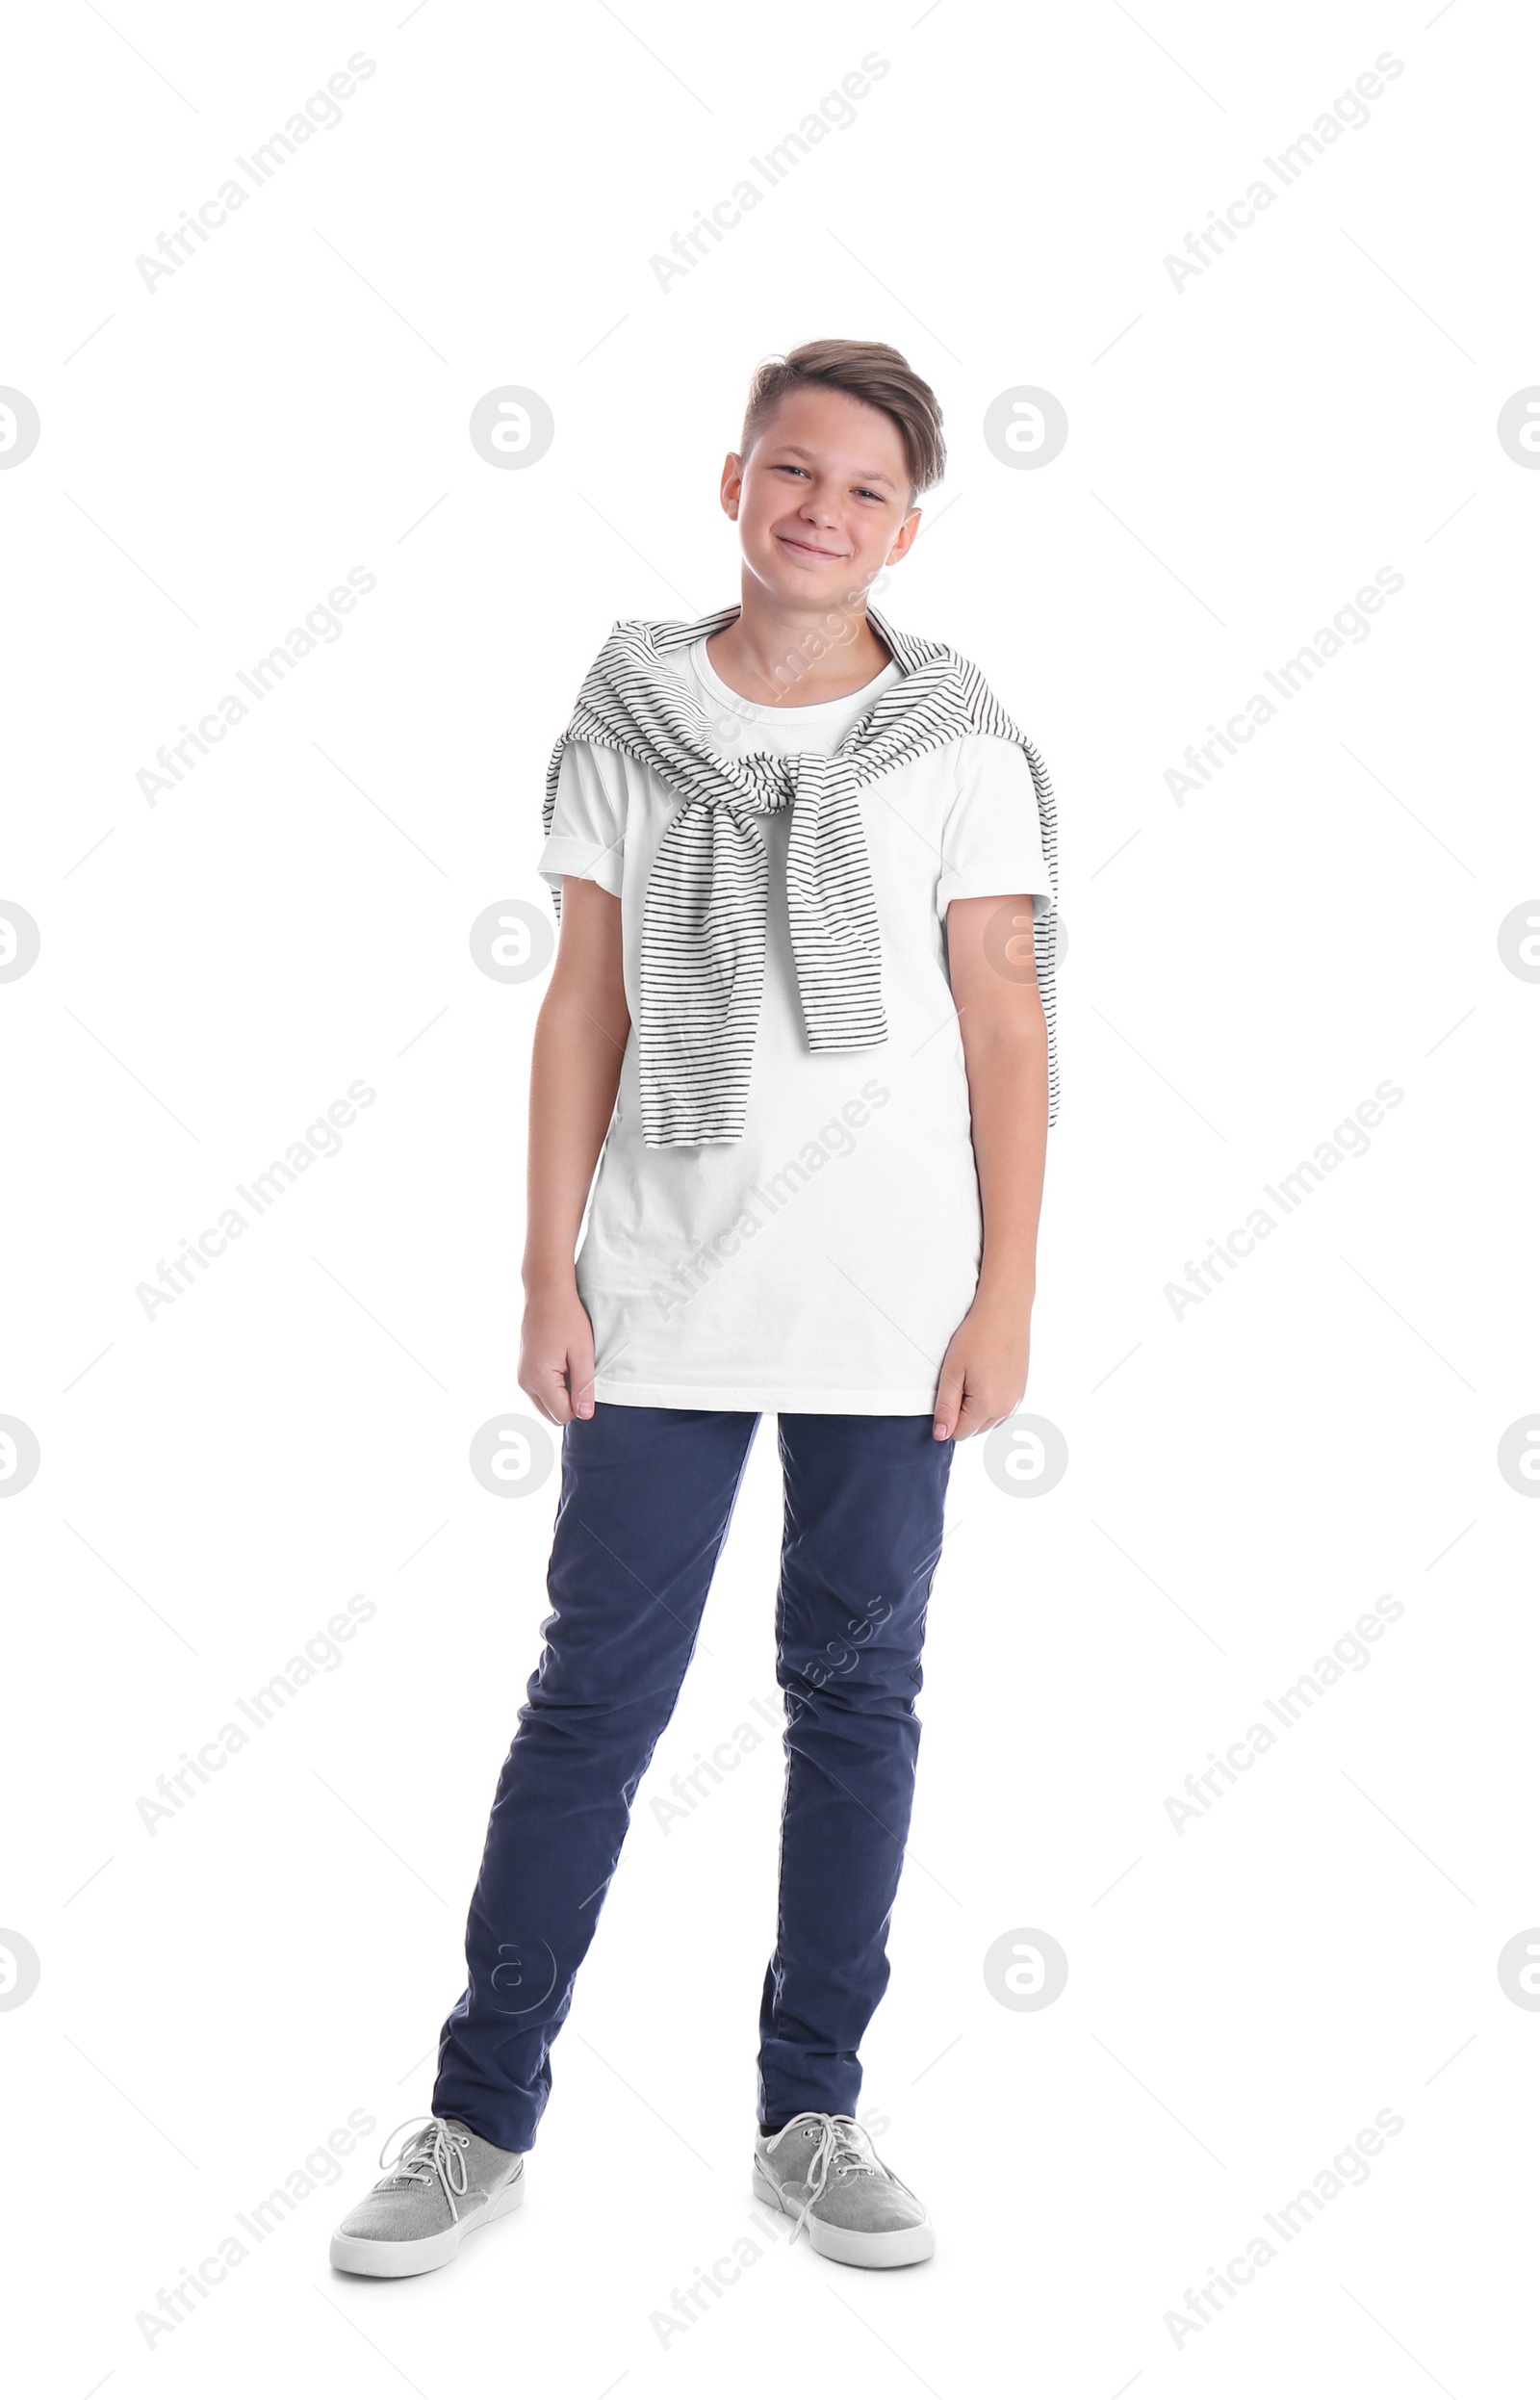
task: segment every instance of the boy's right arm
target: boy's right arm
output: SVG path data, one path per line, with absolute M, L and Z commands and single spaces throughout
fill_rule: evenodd
M 544 1417 L 556 1424 L 593 1414 L 594 1342 L 591 1325 L 578 1292 L 575 1270 L 576 1242 L 596 1166 L 612 1115 L 630 1019 L 624 988 L 620 900 L 587 877 L 564 876 L 556 963 L 537 1019 L 531 1064 L 527 1164 L 527 1222 L 523 1272 L 525 1300 L 518 1381 Z

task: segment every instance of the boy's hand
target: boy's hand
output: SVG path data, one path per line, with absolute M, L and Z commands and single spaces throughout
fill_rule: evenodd
M 1026 1390 L 1030 1341 L 1030 1300 L 1002 1301 L 980 1293 L 950 1341 L 939 1374 L 932 1437 L 963 1439 L 1003 1423 L 1015 1411 Z
M 594 1405 L 595 1342 L 591 1323 L 573 1279 L 556 1286 L 539 1285 L 527 1291 L 522 1325 L 518 1383 L 545 1418 L 558 1425 L 592 1416 Z

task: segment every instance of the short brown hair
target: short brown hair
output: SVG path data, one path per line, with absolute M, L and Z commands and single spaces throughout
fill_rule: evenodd
M 775 405 L 788 392 L 812 383 L 841 391 L 886 413 L 900 428 L 911 488 L 911 500 L 940 480 L 946 468 L 940 406 L 933 390 L 896 349 L 881 343 L 835 339 L 810 341 L 758 367 L 751 383 L 740 444 L 740 455 L 746 458 Z

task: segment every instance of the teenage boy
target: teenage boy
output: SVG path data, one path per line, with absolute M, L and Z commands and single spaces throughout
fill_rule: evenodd
M 758 371 L 720 496 L 742 544 L 741 602 L 695 624 L 621 620 L 599 655 L 550 765 L 540 871 L 553 886 L 561 942 L 533 1041 L 521 1388 L 564 1434 L 543 1650 L 500 1776 L 467 1931 L 467 1988 L 444 2026 L 432 2107 L 332 2239 L 332 2264 L 371 2276 L 412 2275 L 447 2262 L 466 2232 L 516 2207 L 551 2083 L 550 2061 L 651 1754 L 674 1709 L 760 1411 L 776 1413 L 786 1511 L 776 1624 L 786 1759 L 776 1942 L 762 1989 L 753 2188 L 828 2257 L 870 2268 L 930 2257 L 931 2218 L 857 2125 L 860 2042 L 888 1979 L 886 1941 L 911 1817 L 922 1641 L 954 1444 L 1001 1424 L 1024 1395 L 1046 1128 L 1053 1116 L 1054 801 L 1042 762 L 965 658 L 892 629 L 866 596 L 911 549 L 944 457 L 937 398 L 898 352 L 877 343 L 810 342 Z

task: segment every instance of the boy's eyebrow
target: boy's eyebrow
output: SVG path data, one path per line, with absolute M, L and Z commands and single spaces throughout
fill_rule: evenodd
M 893 486 L 893 479 L 881 470 L 856 470 L 855 475 L 857 480 L 867 482 L 882 482 Z M 790 442 L 783 442 L 772 446 L 776 449 L 805 459 L 813 458 L 815 454 L 805 448 Z

